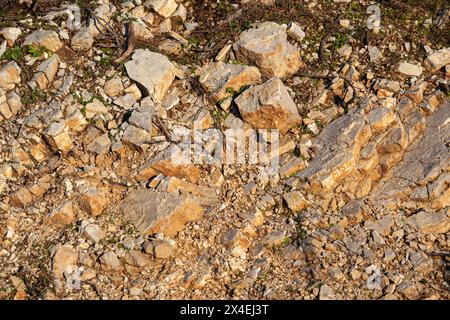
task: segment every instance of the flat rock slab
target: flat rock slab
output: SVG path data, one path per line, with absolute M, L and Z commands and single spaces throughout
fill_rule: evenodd
M 201 218 L 203 214 L 203 209 L 192 197 L 185 195 L 179 195 L 172 193 L 153 191 L 155 190 L 137 190 L 130 193 L 122 202 L 120 207 L 124 216 L 124 220 L 133 223 L 140 233 L 146 235 L 162 233 L 170 237 L 175 236 L 178 232 L 184 228 L 185 224 L 191 221 L 195 221 Z
M 132 55 L 132 60 L 128 61 L 125 65 L 129 77 L 138 83 L 143 87 L 145 94 L 151 96 L 155 102 L 162 102 L 166 92 L 175 78 L 176 70 L 175 66 L 171 63 L 167 57 L 159 53 L 154 52 L 147 50 L 139 49 Z

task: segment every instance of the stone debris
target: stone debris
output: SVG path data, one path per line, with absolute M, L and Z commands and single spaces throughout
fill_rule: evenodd
M 47 30 L 40 29 L 35 31 L 29 35 L 24 39 L 23 45 L 28 45 L 40 47 L 44 47 L 49 50 L 55 52 L 59 50 L 63 45 L 58 35 L 55 31 Z
M 439 50 L 431 54 L 425 59 L 424 63 L 431 71 L 435 72 L 442 68 L 443 67 L 450 64 L 450 48 L 445 48 L 440 50 Z

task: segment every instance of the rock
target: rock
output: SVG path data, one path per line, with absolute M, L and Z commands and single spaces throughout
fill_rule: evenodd
M 151 141 L 151 137 L 152 137 L 151 133 L 143 129 L 137 127 L 133 125 L 128 125 L 125 130 L 123 135 L 122 138 L 123 143 L 124 143 L 133 147 L 140 151 L 146 150 L 149 146 L 149 142 Z
M 133 223 L 142 234 L 147 235 L 161 233 L 171 237 L 175 236 L 179 231 L 183 229 L 186 223 L 200 219 L 203 214 L 203 210 L 192 197 L 184 195 L 178 195 L 171 193 L 159 192 L 151 190 L 137 190 L 128 194 L 122 202 L 120 206 L 122 212 L 124 216 L 124 220 Z
M 283 197 L 287 204 L 289 208 L 290 209 L 295 213 L 297 213 L 302 210 L 307 206 L 308 202 L 300 191 L 291 191 L 291 192 L 284 194 Z
M 302 119 L 298 113 L 296 104 L 290 96 L 286 88 L 279 78 L 273 78 L 260 85 L 254 86 L 242 93 L 235 101 L 238 107 L 243 120 L 251 125 L 255 128 L 262 129 L 279 129 L 281 134 L 283 134 L 293 127 L 300 124 Z
M 6 40 L 9 47 L 13 47 L 15 42 L 22 33 L 22 32 L 19 28 L 11 27 L 7 27 L 0 30 L 0 35 L 2 35 L 5 39 Z
M 176 10 L 178 5 L 177 4 L 174 0 L 148 0 L 143 4 L 148 8 L 150 8 L 157 12 L 157 13 L 165 18 L 170 17 Z
M 59 279 L 63 279 L 65 274 L 71 274 L 77 266 L 78 260 L 78 256 L 74 248 L 70 245 L 58 245 L 55 249 L 53 254 L 52 263 L 52 270 L 55 278 Z
M 140 268 L 144 267 L 150 263 L 150 259 L 146 255 L 141 252 L 137 250 L 130 250 L 130 251 L 126 257 L 126 259 L 127 263 L 133 266 Z
M 201 76 L 199 80 L 207 89 L 211 94 L 215 101 L 220 101 L 239 92 L 244 87 L 255 83 L 259 83 L 261 79 L 261 75 L 259 71 L 256 67 L 250 67 L 238 64 L 223 63 L 219 61 L 210 65 Z
M 111 145 L 111 141 L 107 132 L 104 134 L 99 136 L 86 146 L 85 145 L 85 150 L 92 152 L 98 155 L 108 153 L 110 149 Z
M 92 219 L 87 219 L 89 220 L 83 220 L 81 224 L 81 232 L 83 236 L 87 239 L 92 241 L 95 243 L 99 242 L 100 240 L 104 238 L 105 235 L 98 225 L 94 224 Z
M 40 64 L 34 77 L 33 80 L 39 87 L 40 89 L 44 89 L 48 87 L 53 81 L 58 71 L 59 63 L 59 58 L 57 54 L 55 54 L 44 62 Z
M 319 293 L 319 300 L 335 300 L 335 298 L 334 294 L 332 290 L 328 285 L 324 284 L 322 285 L 321 285 Z
M 166 92 L 175 78 L 176 70 L 175 66 L 171 63 L 167 57 L 159 53 L 152 52 L 148 50 L 138 49 L 133 55 L 131 60 L 125 63 L 125 67 L 130 78 L 137 82 L 143 87 L 145 95 L 150 95 L 155 102 L 162 102 Z
M 66 201 L 58 207 L 52 211 L 47 219 L 49 220 L 47 220 L 49 224 L 58 225 L 65 225 L 70 224 L 74 222 L 76 218 L 76 214 L 75 214 L 72 201 Z
M 304 31 L 302 29 L 297 23 L 293 22 L 291 22 L 288 27 L 287 29 L 287 33 L 291 38 L 300 43 L 304 38 L 306 36 Z
M 415 76 L 417 77 L 421 75 L 423 71 L 423 69 L 421 66 L 414 64 L 406 62 L 399 62 L 395 68 L 396 72 L 408 76 Z
M 94 217 L 100 215 L 103 211 L 107 203 L 106 195 L 101 190 L 94 187 L 89 187 L 80 195 L 80 205 L 90 214 Z
M 411 281 L 405 280 L 398 285 L 397 290 L 400 293 L 405 297 L 410 300 L 415 300 L 419 299 L 419 293 L 416 287 Z
M 156 240 L 152 242 L 153 250 L 156 259 L 168 259 L 172 255 L 174 248 L 174 246 L 172 242 L 167 240 Z
M 294 74 L 299 68 L 303 66 L 299 51 L 287 41 L 287 35 L 285 26 L 281 26 L 273 22 L 265 22 L 254 25 L 254 27 L 241 33 L 238 40 L 234 45 L 237 59 L 244 62 L 255 64 L 260 70 L 265 77 L 285 77 Z
M 88 119 L 95 117 L 95 116 L 100 114 L 104 114 L 108 113 L 108 110 L 101 101 L 95 98 L 93 101 L 85 105 L 85 114 Z
M 124 89 L 124 87 L 121 80 L 118 78 L 114 78 L 107 81 L 106 82 L 104 86 L 104 93 L 111 97 L 115 97 L 119 96 L 123 93 Z
M 114 104 L 122 108 L 127 110 L 132 108 L 132 106 L 136 103 L 136 99 L 135 99 L 133 94 L 129 93 L 125 94 L 125 95 L 118 98 L 114 100 Z
M 157 191 L 169 192 L 179 194 L 189 194 L 196 198 L 200 205 L 210 205 L 218 202 L 218 198 L 214 189 L 204 186 L 200 186 L 180 179 L 175 177 L 166 177 L 160 181 L 157 186 Z
M 116 254 L 112 251 L 107 251 L 101 255 L 99 259 L 100 262 L 102 266 L 105 270 L 119 271 L 122 267 L 121 263 Z
M 161 173 L 166 176 L 172 176 L 180 178 L 184 178 L 189 181 L 195 183 L 200 179 L 201 171 L 194 164 L 184 157 L 181 148 L 175 145 L 172 145 L 159 154 L 145 163 L 140 169 L 135 178 L 139 181 L 144 181 L 156 176 Z
M 444 209 L 439 212 L 430 212 L 422 211 L 412 216 L 407 219 L 407 223 L 409 224 L 419 231 L 426 234 L 431 233 L 447 233 L 450 229 L 450 218 L 448 210 Z
M 20 84 L 21 83 L 21 79 L 20 75 L 21 73 L 21 69 L 16 62 L 12 61 L 12 62 L 7 63 L 4 67 L 0 69 L 0 89 L 7 90 L 12 90 L 14 89 L 16 84 Z
M 369 53 L 370 61 L 373 62 L 374 62 L 382 58 L 382 54 L 380 50 L 375 46 L 370 46 L 369 49 Z
M 75 33 L 71 40 L 71 46 L 73 50 L 78 51 L 87 51 L 91 49 L 94 43 L 94 38 L 92 34 L 85 29 L 83 29 Z
M 63 122 L 54 122 L 49 125 L 43 136 L 51 148 L 55 152 L 60 151 L 65 154 L 72 150 L 73 146 L 72 141 L 68 133 L 68 129 L 67 125 Z
M 12 194 L 10 199 L 11 203 L 14 207 L 23 208 L 25 207 L 32 202 L 33 198 L 32 195 L 28 189 L 24 188 L 22 188 Z
M 23 45 L 31 45 L 40 47 L 44 47 L 51 51 L 56 52 L 61 48 L 63 44 L 60 40 L 58 35 L 55 31 L 49 30 L 44 30 L 40 29 L 35 31 L 26 37 L 24 41 Z
M 433 53 L 428 56 L 424 61 L 425 66 L 431 70 L 433 72 L 435 72 L 447 65 L 450 64 L 450 47 L 446 48 L 444 48 Z

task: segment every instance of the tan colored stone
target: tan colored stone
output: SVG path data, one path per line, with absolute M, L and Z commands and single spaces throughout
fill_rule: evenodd
M 16 62 L 12 61 L 12 62 L 7 63 L 4 67 L 0 69 L 0 89 L 7 90 L 12 90 L 14 89 L 16 84 L 20 84 L 21 83 L 21 79 L 20 75 L 21 73 L 21 69 Z
M 114 78 L 105 82 L 104 89 L 105 94 L 106 94 L 111 97 L 115 97 L 119 96 L 123 93 L 124 89 L 124 87 L 121 80 L 118 78 Z
M 89 187 L 86 191 L 81 194 L 80 199 L 80 205 L 89 213 L 93 216 L 97 216 L 102 213 L 107 204 L 107 199 L 105 193 L 101 190 L 94 187 Z
M 54 251 L 52 261 L 52 268 L 55 278 L 59 279 L 63 279 L 65 273 L 72 273 L 76 267 L 78 262 L 78 256 L 74 248 L 70 245 L 58 245 Z
M 64 225 L 69 224 L 75 221 L 76 217 L 73 206 L 73 204 L 71 201 L 67 201 L 52 211 L 48 217 L 47 220 L 48 223 L 54 225 Z
M 449 232 L 450 228 L 450 218 L 449 213 L 447 209 L 444 209 L 438 212 L 430 212 L 422 211 L 412 216 L 407 219 L 408 224 L 412 225 L 416 229 L 423 233 L 445 233 Z
M 431 54 L 426 58 L 424 62 L 425 66 L 429 68 L 432 72 L 435 72 L 447 65 L 450 64 L 450 47 L 446 48 L 444 48 L 435 52 Z
M 45 132 L 44 136 L 48 144 L 49 144 L 53 151 L 60 151 L 63 153 L 68 153 L 73 147 L 72 141 L 68 133 L 68 128 L 64 122 L 52 122 L 49 126 Z
M 61 48 L 63 44 L 60 40 L 58 35 L 55 31 L 49 30 L 44 30 L 40 29 L 35 31 L 26 37 L 24 41 L 23 45 L 31 45 L 40 47 L 44 47 L 51 51 L 55 52 Z
M 284 194 L 283 197 L 286 202 L 288 206 L 292 211 L 296 213 L 304 209 L 308 204 L 308 202 L 300 191 L 291 191 L 291 192 Z

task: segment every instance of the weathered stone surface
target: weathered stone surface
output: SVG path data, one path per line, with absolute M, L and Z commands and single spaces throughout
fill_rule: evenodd
M 71 201 L 66 201 L 58 207 L 51 212 L 47 219 L 48 223 L 56 225 L 64 225 L 69 224 L 75 221 L 76 217 L 76 215 L 74 211 L 73 204 Z
M 59 279 L 63 279 L 65 274 L 69 274 L 73 272 L 77 265 L 78 260 L 78 256 L 74 248 L 70 245 L 60 245 L 55 248 L 53 255 L 52 262 L 52 268 L 55 278 Z
M 100 240 L 104 238 L 105 234 L 104 233 L 98 225 L 96 225 L 92 219 L 90 219 L 82 221 L 81 226 L 81 232 L 83 236 L 87 239 L 92 241 L 95 243 L 99 242 Z
M 23 44 L 26 45 L 32 45 L 37 46 L 44 47 L 54 52 L 61 48 L 63 44 L 60 40 L 58 35 L 55 31 L 49 30 L 44 30 L 40 29 L 35 31 L 26 37 Z
M 93 216 L 97 216 L 101 214 L 106 206 L 107 202 L 106 196 L 103 191 L 94 187 L 90 187 L 80 195 L 80 205 L 89 213 Z
M 128 125 L 123 134 L 122 139 L 123 143 L 127 144 L 141 151 L 146 149 L 149 145 L 149 143 L 151 139 L 151 133 L 143 129 L 137 127 L 133 125 Z
M 33 80 L 38 85 L 40 89 L 44 89 L 48 87 L 53 81 L 58 71 L 59 63 L 59 55 L 55 54 L 44 62 L 40 64 L 34 77 Z
M 166 176 L 174 176 L 180 178 L 184 178 L 191 182 L 195 183 L 199 180 L 201 172 L 191 161 L 193 159 L 186 159 L 182 152 L 182 150 L 179 146 L 171 145 L 154 158 L 145 163 L 140 169 L 135 178 L 139 181 L 144 181 L 161 173 Z
M 178 5 L 174 0 L 148 0 L 144 3 L 144 7 L 145 6 L 152 9 L 162 16 L 166 18 L 171 16 L 176 10 Z
M 122 265 L 116 254 L 112 251 L 107 251 L 101 255 L 99 259 L 100 262 L 102 266 L 105 270 L 117 271 L 121 269 Z
M 20 73 L 21 75 L 21 69 L 16 62 L 12 61 L 12 62 L 7 63 L 4 67 L 0 69 L 0 89 L 7 90 L 12 90 L 14 89 L 16 84 L 20 84 L 21 80 Z
M 423 69 L 421 66 L 414 64 L 406 62 L 400 62 L 396 67 L 396 71 L 401 74 L 407 76 L 419 76 L 422 74 L 423 70 Z
M 115 97 L 120 95 L 123 93 L 124 89 L 124 87 L 121 80 L 118 78 L 114 78 L 109 80 L 105 82 L 104 90 L 105 94 L 106 94 L 111 97 Z
M 107 133 L 104 134 L 96 138 L 84 148 L 87 150 L 96 154 L 104 154 L 110 151 L 111 141 Z
M 234 49 L 239 60 L 244 62 L 253 63 L 260 69 L 262 74 L 267 77 L 272 77 L 274 76 L 282 78 L 295 73 L 303 64 L 298 50 L 291 44 L 287 40 L 286 28 L 273 22 L 263 22 L 265 23 L 256 24 L 254 28 L 242 32 L 238 40 L 234 45 Z
M 138 49 L 133 55 L 131 60 L 124 64 L 125 66 L 129 77 L 141 85 L 144 90 L 146 95 L 150 95 L 154 101 L 161 102 L 164 97 L 167 90 L 174 80 L 176 71 L 174 66 L 167 57 L 159 53 L 152 52 L 148 50 Z
M 92 34 L 85 29 L 82 29 L 74 34 L 74 35 L 71 39 L 71 47 L 76 51 L 86 51 L 92 48 L 94 42 L 94 38 Z
M 233 64 L 220 62 L 216 62 L 208 67 L 199 79 L 211 93 L 213 98 L 217 101 L 223 100 L 225 98 L 231 96 L 245 86 L 257 83 L 259 83 L 261 79 L 261 75 L 259 71 L 256 67 L 250 67 L 238 64 Z
M 53 151 L 60 151 L 63 153 L 68 153 L 73 147 L 72 141 L 68 133 L 68 129 L 67 125 L 63 122 L 52 122 L 49 126 L 45 132 L 44 136 L 47 142 L 50 146 Z
M 85 105 L 85 114 L 87 119 L 92 118 L 100 114 L 104 114 L 108 113 L 108 110 L 100 100 L 96 99 L 93 100 L 93 101 Z
M 281 133 L 284 133 L 294 126 L 301 123 L 301 118 L 297 110 L 297 106 L 290 96 L 286 88 L 280 79 L 273 78 L 263 84 L 252 87 L 244 92 L 235 100 L 243 120 L 256 128 L 265 129 L 279 129 Z
M 447 65 L 450 64 L 450 47 L 448 48 L 444 48 L 435 52 L 431 54 L 425 59 L 424 64 L 433 72 L 435 72 Z
M 185 194 L 189 194 L 198 199 L 199 203 L 203 205 L 209 205 L 218 202 L 218 198 L 214 189 L 205 186 L 201 186 L 191 183 L 187 182 L 176 177 L 166 177 L 161 180 L 157 186 L 157 190 L 165 192 L 178 193 Z
M 28 189 L 24 188 L 22 188 L 11 195 L 11 199 L 10 200 L 13 206 L 16 207 L 25 207 L 32 202 L 33 198 L 32 199 L 32 195 Z
M 156 240 L 152 242 L 154 256 L 158 259 L 169 259 L 172 254 L 174 250 L 174 246 L 171 241 L 165 240 Z
M 198 204 L 192 197 L 184 195 L 178 195 L 171 193 L 160 192 L 151 190 L 138 190 L 132 192 L 125 198 L 121 204 L 121 210 L 126 221 L 132 222 L 141 233 L 146 235 L 158 233 L 162 233 L 171 237 L 176 235 L 179 231 L 183 229 L 186 223 L 200 219 L 203 213 L 203 209 Z
M 418 213 L 413 215 L 407 219 L 408 223 L 419 231 L 423 233 L 447 233 L 450 229 L 450 213 L 448 209 L 444 209 L 438 212 L 430 212 L 422 211 Z
M 296 213 L 302 210 L 307 206 L 308 202 L 300 191 L 291 191 L 291 192 L 284 194 L 283 197 L 286 202 L 288 206 L 292 211 Z
M 11 47 L 13 46 L 15 42 L 22 33 L 21 29 L 20 28 L 12 27 L 7 27 L 0 30 L 0 35 L 2 35 L 5 39 L 6 40 L 9 47 Z

